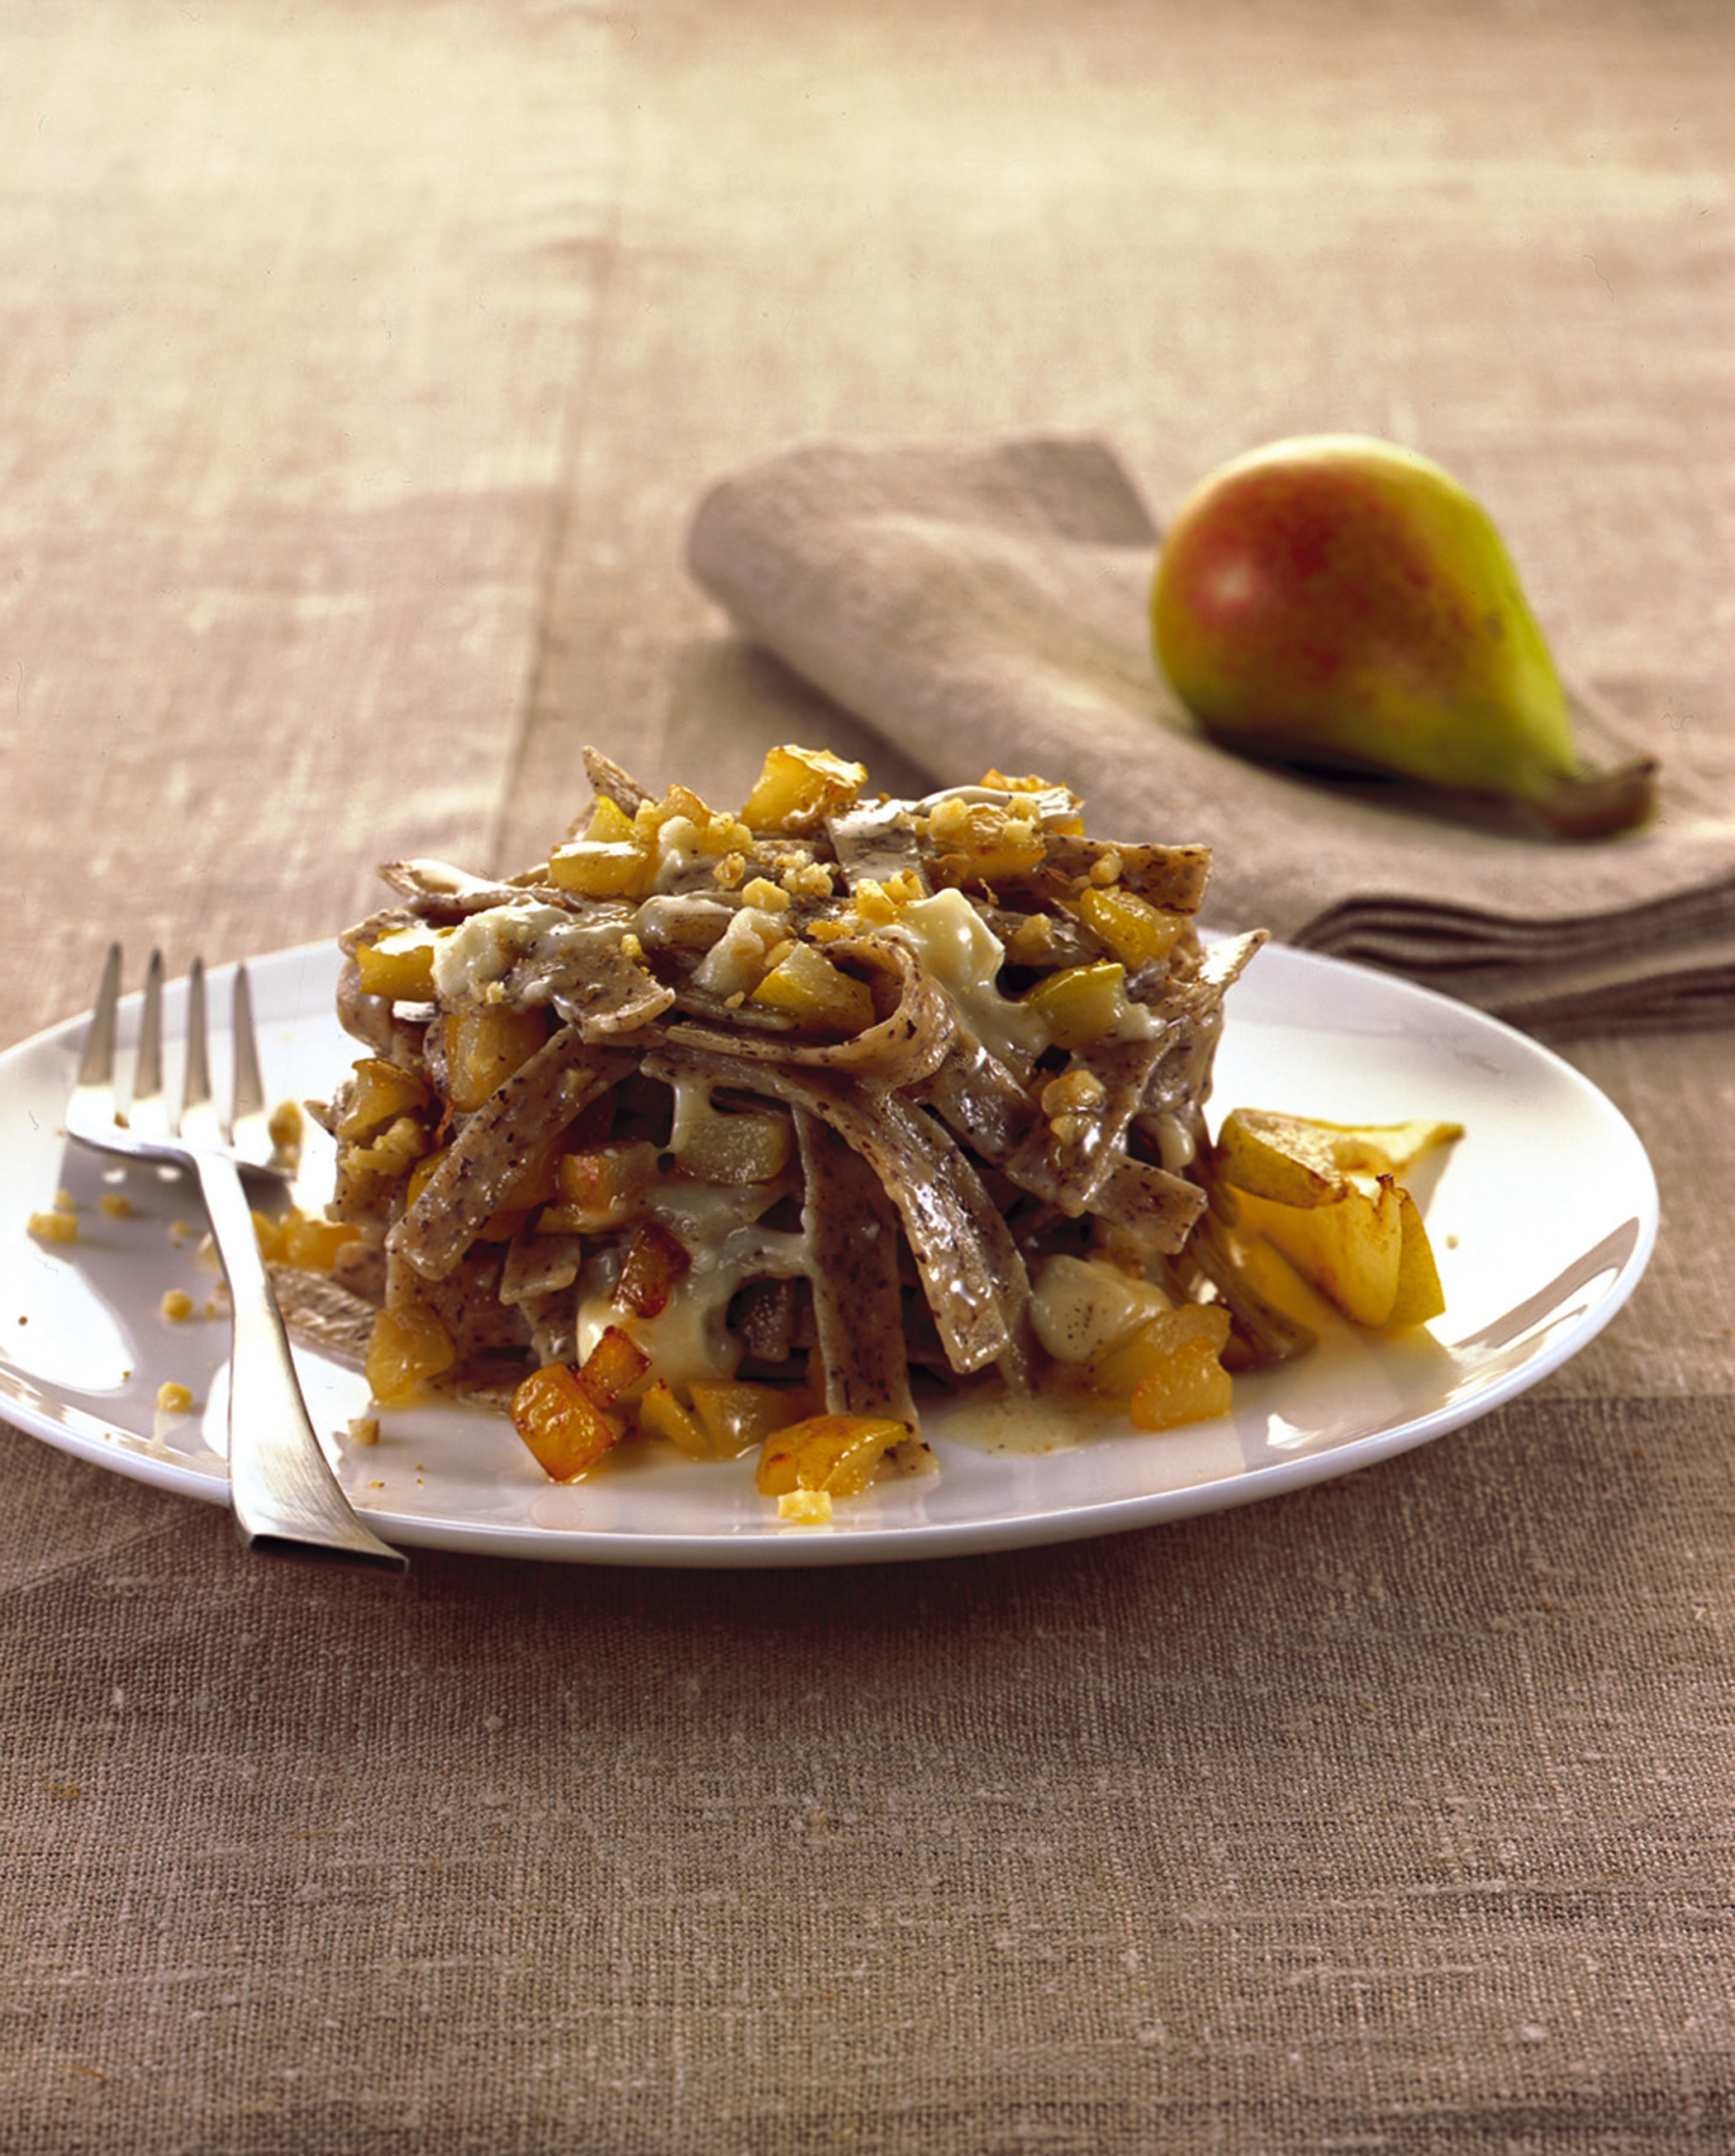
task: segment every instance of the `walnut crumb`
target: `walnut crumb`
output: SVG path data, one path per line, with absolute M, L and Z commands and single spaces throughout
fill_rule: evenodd
M 1091 1070 L 1081 1067 L 1071 1069 L 1048 1082 L 1042 1090 L 1040 1099 L 1043 1113 L 1051 1120 L 1058 1116 L 1082 1115 L 1101 1107 L 1107 1097 L 1107 1090 L 1102 1081 Z
M 1006 940 L 1009 955 L 1028 963 L 1039 963 L 1051 957 L 1056 942 L 1054 921 L 1046 915 L 1031 914 L 1021 920 Z
M 817 860 L 797 861 L 784 868 L 779 878 L 782 887 L 791 898 L 821 901 L 832 897 L 834 889 L 834 880 L 830 865 Z

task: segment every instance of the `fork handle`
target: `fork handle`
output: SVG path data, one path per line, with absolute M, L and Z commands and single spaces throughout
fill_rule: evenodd
M 377 1537 L 353 1511 L 336 1481 L 311 1424 L 296 1375 L 285 1327 L 259 1245 L 248 1197 L 239 1171 L 225 1159 L 201 1155 L 195 1163 L 214 1241 L 227 1281 L 234 1317 L 228 1420 L 228 1466 L 232 1511 L 244 1543 L 254 1552 L 330 1559 L 402 1572 L 408 1563 L 403 1554 Z

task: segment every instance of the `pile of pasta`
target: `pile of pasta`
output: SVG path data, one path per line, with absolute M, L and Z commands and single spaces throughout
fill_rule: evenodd
M 1114 842 L 1086 835 L 1078 798 L 1062 785 L 1000 774 L 914 801 L 870 793 L 862 767 L 793 745 L 773 750 L 741 808 L 720 813 L 681 785 L 653 796 L 600 754 L 586 758 L 594 799 L 542 862 L 501 880 L 423 860 L 386 865 L 391 902 L 343 936 L 339 1015 L 362 1053 L 318 1116 L 336 1142 L 331 1219 L 342 1229 L 320 1293 L 297 1298 L 301 1324 L 353 1338 L 377 1399 L 389 1406 L 431 1387 L 505 1406 L 548 1473 L 568 1480 L 640 1435 L 711 1459 L 757 1450 L 760 1486 L 796 1512 L 931 1460 L 921 1426 L 927 1397 L 993 1385 L 1012 1397 L 1091 1384 L 1136 1406 L 1146 1426 L 1224 1406 L 1229 1368 L 1289 1350 L 1258 1298 L 1241 1291 L 1209 1227 L 1204 1111 L 1227 991 L 1264 940 L 1259 932 L 1207 943 L 1195 928 L 1210 865 L 1204 845 Z M 1168 1330 L 1110 1381 L 1102 1368 L 1161 1317 Z

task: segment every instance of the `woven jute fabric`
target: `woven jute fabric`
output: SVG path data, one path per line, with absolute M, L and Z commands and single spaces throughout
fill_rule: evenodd
M 505 871 L 537 858 L 583 803 L 583 745 L 734 806 L 775 740 L 819 739 L 898 789 L 932 771 L 747 639 L 688 567 L 688 535 L 714 487 L 798 444 L 1109 443 L 1155 522 L 1216 462 L 1283 433 L 1353 428 L 1411 442 L 1493 503 L 1563 664 L 1660 744 L 1729 724 L 1730 16 L 1712 2 L 1240 0 L 1211 9 L 1125 0 L 656 0 L 613 11 L 509 0 L 85 3 L 0 17 L 0 764 L 10 932 L 0 943 L 0 1047 L 84 1008 L 108 938 L 219 960 L 331 936 L 376 901 L 375 863 L 416 853 Z M 224 1516 L 0 1427 L 0 2148 L 60 2156 L 789 2152 L 1631 2156 L 1735 2145 L 1735 1296 L 1726 1255 L 1735 1183 L 1726 1032 L 1577 1032 L 1565 1052 L 1633 1120 L 1657 1168 L 1665 1225 L 1645 1282 L 1605 1332 L 1524 1397 L 1434 1444 L 1276 1501 L 1092 1542 L 919 1565 L 754 1573 L 542 1566 L 418 1550 L 402 1585 L 245 1558 Z
M 695 573 L 750 637 L 947 783 L 971 785 L 990 769 L 1036 770 L 1074 787 L 1118 834 L 1159 829 L 1211 844 L 1217 864 L 1204 911 L 1207 925 L 1258 923 L 1296 944 L 1394 967 L 1509 1016 L 1550 1017 L 1582 1033 L 1735 1021 L 1735 744 L 1717 711 L 1690 733 L 1655 714 L 1634 724 L 1579 690 L 1573 715 L 1578 751 L 1598 770 L 1667 758 L 1659 808 L 1644 828 L 1589 841 L 1553 841 L 1512 804 L 1286 768 L 1228 754 L 1203 737 L 1168 689 L 1152 654 L 1148 603 L 1161 537 L 1118 458 L 1101 442 L 1036 438 L 973 445 L 799 444 L 717 485 L 698 506 L 688 549 Z
M 10 1590 L 15 1795 L 8 1837 L 8 2110 L 18 2147 L 211 2148 L 1098 2148 L 1713 2149 L 1728 2145 L 1727 1589 L 1727 1403 L 1521 1406 L 1438 1450 L 1282 1502 L 1106 1543 L 896 1570 L 751 1576 L 538 1568 L 419 1555 L 405 1591 L 296 1584 L 247 1564 L 219 1518 L 49 1462 L 17 1528 L 54 1557 Z

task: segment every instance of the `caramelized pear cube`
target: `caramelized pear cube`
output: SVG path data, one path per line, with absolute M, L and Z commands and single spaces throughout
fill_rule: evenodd
M 647 1222 L 632 1236 L 612 1298 L 616 1306 L 647 1319 L 660 1316 L 690 1264 L 690 1255 L 676 1238 L 660 1223 L 654 1220 Z
M 572 1481 L 588 1471 L 624 1436 L 625 1419 L 599 1406 L 576 1370 L 562 1363 L 542 1367 L 522 1380 L 514 1392 L 511 1411 L 515 1430 L 547 1475 L 555 1481 Z
M 870 1486 L 883 1458 L 910 1435 L 905 1424 L 883 1418 L 821 1414 L 773 1432 L 764 1441 L 756 1474 L 757 1486 L 763 1496 L 779 1496 L 798 1491 L 822 1491 L 834 1497 L 855 1495 Z
M 418 1304 L 382 1309 L 374 1320 L 365 1362 L 365 1375 L 373 1397 L 382 1404 L 399 1404 L 413 1398 L 423 1384 L 454 1367 L 457 1358 L 456 1348 L 448 1328 L 437 1312 Z
M 480 1108 L 505 1081 L 543 1045 L 547 1037 L 547 1019 L 541 1009 L 516 1009 L 503 1004 L 452 1010 L 445 1019 L 445 1047 L 449 1094 L 453 1106 L 464 1113 Z
M 752 829 L 798 835 L 816 830 L 827 816 L 839 814 L 852 803 L 867 777 L 865 767 L 825 751 L 789 746 L 773 747 L 767 753 L 760 776 L 741 812 L 741 820 Z

